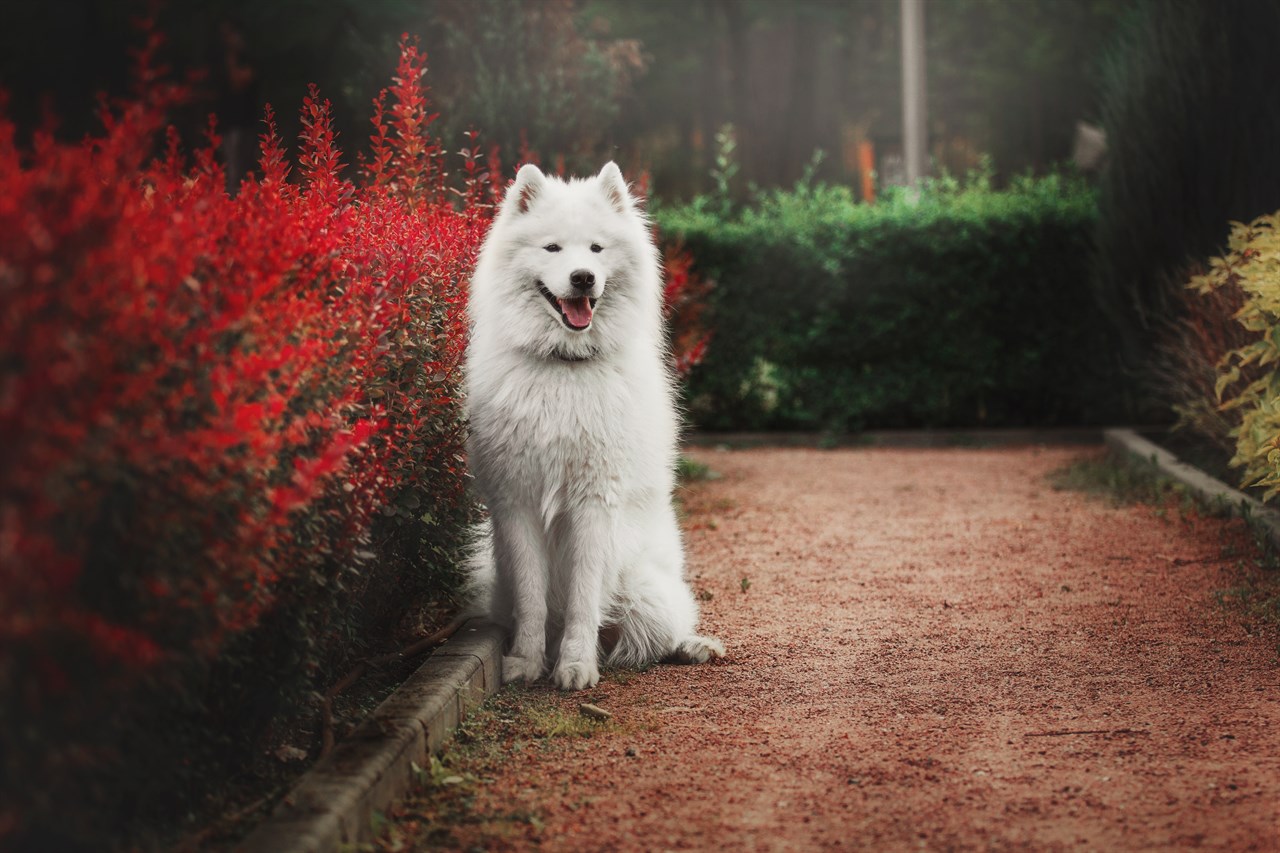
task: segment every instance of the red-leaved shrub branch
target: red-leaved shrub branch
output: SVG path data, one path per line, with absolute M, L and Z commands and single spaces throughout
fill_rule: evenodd
M 665 245 L 663 252 L 664 281 L 663 298 L 663 312 L 668 325 L 673 364 L 677 376 L 683 378 L 704 359 L 711 338 L 711 333 L 702 314 L 708 303 L 712 282 L 695 272 L 693 255 L 679 245 Z
M 296 181 L 267 108 L 258 173 L 230 197 L 216 155 L 216 131 L 188 163 L 171 128 L 157 150 L 166 111 L 187 93 L 164 81 L 153 64 L 159 37 L 151 32 L 137 59 L 135 97 L 102 108 L 102 131 L 80 144 L 66 144 L 38 132 L 28 150 L 19 150 L 12 121 L 0 117 L 0 691 L 13 726 L 36 719 L 74 729 L 75 709 L 145 678 L 167 680 L 191 659 L 211 659 L 231 636 L 253 627 L 284 596 L 357 576 L 377 520 L 403 505 L 442 515 L 463 500 L 464 470 L 459 368 L 465 341 L 464 289 L 489 217 L 488 199 L 473 191 L 462 208 L 445 191 L 445 156 L 429 130 L 421 54 L 405 41 L 395 84 L 376 101 L 373 157 L 362 185 L 346 179 L 328 104 L 313 86 L 304 101 Z
M 346 181 L 327 102 L 312 87 L 303 104 L 298 183 L 292 183 L 269 107 L 261 144 L 260 174 L 230 198 L 211 143 L 187 165 L 171 131 L 163 156 L 143 162 L 167 106 L 183 94 L 177 87 L 157 87 L 147 62 L 156 38 L 140 56 L 141 97 L 103 111 L 104 132 L 77 146 L 38 136 L 30 153 L 17 151 L 12 123 L 0 120 L 0 286 L 4 307 L 0 322 L 0 489 L 0 652 L 7 677 L 29 676 L 51 688 L 89 657 L 143 663 L 192 646 L 211 654 L 226 631 L 250 626 L 292 576 L 321 560 L 349 559 L 367 536 L 373 511 L 428 471 L 461 489 L 457 370 L 464 341 L 463 288 L 487 219 L 474 209 L 459 213 L 444 195 L 441 148 L 428 134 L 420 54 L 406 43 L 394 88 L 380 96 L 374 164 L 366 187 Z M 109 563 L 130 578 L 89 578 L 102 548 L 128 555 L 129 564 Z M 327 495 L 340 496 L 344 519 L 311 517 Z M 105 586 L 124 596 L 108 613 L 87 593 Z

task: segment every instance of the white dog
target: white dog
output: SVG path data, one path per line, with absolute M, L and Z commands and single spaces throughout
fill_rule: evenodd
M 488 596 L 490 617 L 511 631 L 510 653 L 503 660 L 503 680 L 535 680 L 546 672 L 549 650 L 554 653 L 553 682 L 571 691 L 596 685 L 602 654 L 611 665 L 638 666 L 662 659 L 699 663 L 725 653 L 720 641 L 696 634 L 697 605 L 683 575 L 683 548 L 672 504 L 678 423 L 662 325 L 660 264 L 648 225 L 615 164 L 609 162 L 595 178 L 564 182 L 525 164 L 509 190 L 481 250 L 470 293 L 472 334 L 467 361 L 471 469 L 491 516 L 491 539 L 477 556 L 475 570 Z

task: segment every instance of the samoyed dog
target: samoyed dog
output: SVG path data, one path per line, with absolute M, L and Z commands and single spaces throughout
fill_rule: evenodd
M 661 315 L 661 267 L 646 219 L 612 161 L 594 178 L 562 181 L 525 164 L 507 193 L 480 253 L 470 292 L 471 339 L 467 357 L 470 465 L 491 520 L 472 567 L 493 620 L 510 631 L 510 649 L 503 659 L 503 679 L 533 681 L 547 673 L 562 690 L 578 690 L 598 684 L 600 663 L 634 667 L 661 660 L 698 663 L 725 653 L 721 641 L 697 634 L 698 607 L 684 576 L 682 540 L 672 505 L 678 424 Z

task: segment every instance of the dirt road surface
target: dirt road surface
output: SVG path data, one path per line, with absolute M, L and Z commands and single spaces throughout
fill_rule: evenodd
M 694 453 L 720 476 L 687 490 L 689 575 L 704 598 L 704 627 L 726 641 L 729 656 L 716 664 L 607 675 L 599 688 L 568 697 L 540 687 L 507 698 L 468 739 L 437 773 L 437 783 L 401 812 L 389 848 L 600 850 L 1112 850 L 1163 849 L 1280 850 L 1280 674 L 1275 633 L 1214 600 L 1238 584 L 1252 550 L 1241 524 L 1140 505 L 1121 508 L 1078 492 L 1054 490 L 1045 476 L 1094 450 L 1008 448 L 981 450 L 762 450 Z M 512 717 L 529 703 L 559 719 L 572 720 L 585 700 L 615 715 L 588 738 L 569 735 L 528 742 Z

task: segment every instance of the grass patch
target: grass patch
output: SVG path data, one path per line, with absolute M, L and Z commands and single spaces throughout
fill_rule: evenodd
M 1189 509 L 1192 503 L 1191 495 L 1183 485 L 1162 475 L 1153 465 L 1124 461 L 1111 454 L 1101 454 L 1076 461 L 1048 474 L 1049 485 L 1056 491 L 1075 491 L 1110 502 L 1112 506 L 1126 506 L 1141 503 L 1166 508 L 1172 500 Z
M 1269 631 L 1273 637 L 1280 631 L 1280 551 L 1272 544 L 1262 523 L 1245 513 L 1245 520 L 1252 535 L 1254 547 L 1245 549 L 1249 552 L 1236 554 L 1234 586 L 1214 591 L 1215 600 L 1222 606 L 1239 614 L 1243 621 L 1243 626 L 1249 634 L 1256 634 L 1259 628 Z
M 560 707 L 550 707 L 531 711 L 529 715 L 530 721 L 534 726 L 533 732 L 537 737 L 546 738 L 571 737 L 590 738 L 604 731 L 618 728 L 611 720 L 599 721 L 586 716 L 574 710 L 570 711 Z
M 528 803 L 518 796 L 496 804 L 482 802 L 483 790 L 511 766 L 512 758 L 528 752 L 561 749 L 580 739 L 622 734 L 629 730 L 615 720 L 596 720 L 579 714 L 578 704 L 598 700 L 591 690 L 567 696 L 545 685 L 526 686 L 513 683 L 488 700 L 461 723 L 445 752 L 415 773 L 416 790 L 389 815 L 374 849 L 383 851 L 429 849 L 491 849 L 539 843 L 544 817 L 531 798 Z
M 676 470 L 678 484 L 683 485 L 695 482 L 718 479 L 718 475 L 707 465 L 682 454 L 678 457 Z
M 1237 508 L 1218 501 L 1202 501 L 1187 487 L 1161 474 L 1153 463 L 1118 458 L 1115 454 L 1102 454 L 1073 463 L 1049 474 L 1048 479 L 1052 489 L 1075 491 L 1109 502 L 1114 507 L 1142 504 L 1152 506 L 1161 518 L 1172 507 L 1185 517 L 1195 511 L 1208 515 L 1223 517 L 1238 513 Z M 1224 532 L 1221 556 L 1224 561 L 1234 561 L 1235 577 L 1230 587 L 1211 591 L 1213 598 L 1222 607 L 1238 614 L 1249 634 L 1261 629 L 1273 632 L 1280 628 L 1280 553 L 1269 543 L 1264 526 L 1246 511 L 1243 520 L 1253 539 Z
M 1243 626 L 1250 635 L 1256 633 L 1258 627 L 1265 626 L 1270 632 L 1280 627 L 1280 575 L 1273 569 L 1259 572 L 1245 570 L 1240 572 L 1240 577 L 1236 586 L 1213 591 L 1215 599 L 1222 608 L 1236 611 L 1244 618 Z
M 682 454 L 677 459 L 677 481 L 673 496 L 673 501 L 678 521 L 682 524 L 688 520 L 690 514 L 686 502 L 686 491 L 695 484 L 718 479 L 721 475 L 713 470 L 707 465 Z
M 545 747 L 547 741 L 568 737 L 581 738 L 622 731 L 622 727 L 613 720 L 595 720 L 579 713 L 578 704 L 593 701 L 591 690 L 567 696 L 546 685 L 529 686 L 516 683 L 508 686 L 488 700 L 459 726 L 452 745 L 446 749 L 442 759 L 445 765 L 473 771 L 484 771 L 489 757 L 501 758 L 507 748 L 516 745 L 522 749 L 530 746 Z M 499 749 L 496 754 L 490 755 L 494 748 Z

